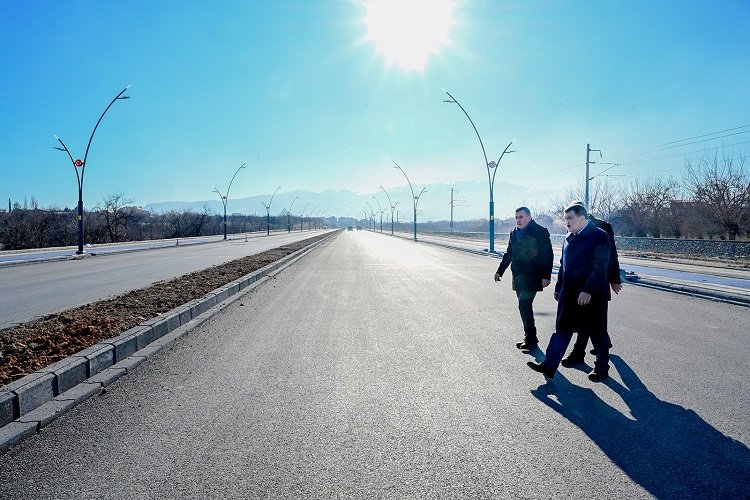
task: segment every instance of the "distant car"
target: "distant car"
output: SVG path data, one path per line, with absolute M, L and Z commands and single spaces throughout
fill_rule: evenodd
M 361 225 L 357 225 L 356 228 L 358 231 L 361 230 L 362 230 L 362 226 Z
M 353 226 L 349 225 L 347 228 L 348 231 L 353 231 Z

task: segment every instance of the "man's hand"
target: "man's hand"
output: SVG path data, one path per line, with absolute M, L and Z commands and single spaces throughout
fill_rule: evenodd
M 551 281 L 547 279 L 543 279 L 542 282 L 543 288 L 545 288 L 550 285 Z
M 622 284 L 618 283 L 611 283 L 610 286 L 613 292 L 614 290 L 615 294 L 619 294 L 622 288 Z
M 559 293 L 560 292 L 553 292 L 553 297 L 555 301 L 558 301 Z
M 591 300 L 591 294 L 585 292 L 581 292 L 577 300 L 578 305 L 587 305 Z
M 501 281 L 501 277 L 499 273 L 495 273 L 494 277 L 494 281 L 496 282 L 500 282 Z

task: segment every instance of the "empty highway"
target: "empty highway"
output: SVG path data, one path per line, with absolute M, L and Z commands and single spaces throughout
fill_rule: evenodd
M 0 457 L 0 481 L 4 498 L 219 498 L 286 497 L 403 498 L 428 497 L 489 498 L 747 498 L 750 491 L 750 383 L 747 377 L 750 309 L 627 285 L 610 305 L 610 332 L 615 345 L 610 381 L 598 384 L 587 381 L 585 369 L 561 369 L 551 383 L 525 366 L 533 357 L 514 348 L 521 335 L 516 299 L 508 281 L 492 282 L 497 260 L 366 232 L 343 232 L 253 291 L 125 377 Z M 553 329 L 555 304 L 548 288 L 535 301 L 541 344 L 544 348 Z

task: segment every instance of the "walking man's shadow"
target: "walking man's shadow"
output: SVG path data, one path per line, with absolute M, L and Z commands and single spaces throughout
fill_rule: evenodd
M 574 385 L 558 373 L 553 382 L 531 391 L 534 396 L 567 418 L 581 429 L 601 448 L 604 453 L 632 479 L 658 498 L 750 498 L 750 451 L 746 445 L 724 435 L 705 421 L 692 410 L 659 399 L 646 388 L 638 377 L 620 357 L 612 355 L 610 359 L 623 380 L 624 385 L 611 378 L 604 383 L 619 395 L 628 406 L 635 420 L 630 419 L 600 399 L 591 389 Z

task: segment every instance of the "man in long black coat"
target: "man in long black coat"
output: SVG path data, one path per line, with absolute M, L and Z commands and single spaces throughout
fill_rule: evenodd
M 607 270 L 610 248 L 610 240 L 606 232 L 598 228 L 586 218 L 587 214 L 582 204 L 571 204 L 565 211 L 565 222 L 569 233 L 564 242 L 561 261 L 554 296 L 558 302 L 556 322 L 556 330 L 553 334 L 547 347 L 545 360 L 541 363 L 527 362 L 530 367 L 548 377 L 553 377 L 575 332 L 586 332 L 590 337 L 596 351 L 596 359 L 594 371 L 588 375 L 593 382 L 607 379 L 609 366 L 609 339 L 606 329 L 607 302 L 610 298 L 610 292 L 607 281 Z
M 510 232 L 508 246 L 494 277 L 498 283 L 509 265 L 512 272 L 512 287 L 515 291 L 518 299 L 518 306 L 524 329 L 524 340 L 515 345 L 520 349 L 532 349 L 537 346 L 538 340 L 533 311 L 533 301 L 537 292 L 541 291 L 550 284 L 554 257 L 549 233 L 547 229 L 532 220 L 530 210 L 526 207 L 519 207 L 515 213 L 517 227 Z
M 610 239 L 610 252 L 607 270 L 607 279 L 611 290 L 618 294 L 622 288 L 622 284 L 619 261 L 616 247 L 614 231 L 611 225 L 606 221 L 597 218 L 590 214 L 588 218 L 593 224 L 607 233 Z M 583 363 L 589 338 L 588 334 L 584 332 L 579 332 L 571 353 L 560 363 L 564 366 L 573 366 L 577 364 Z M 571 203 L 577 203 L 583 205 L 583 202 L 577 201 Z M 593 355 L 596 350 L 592 350 Z

